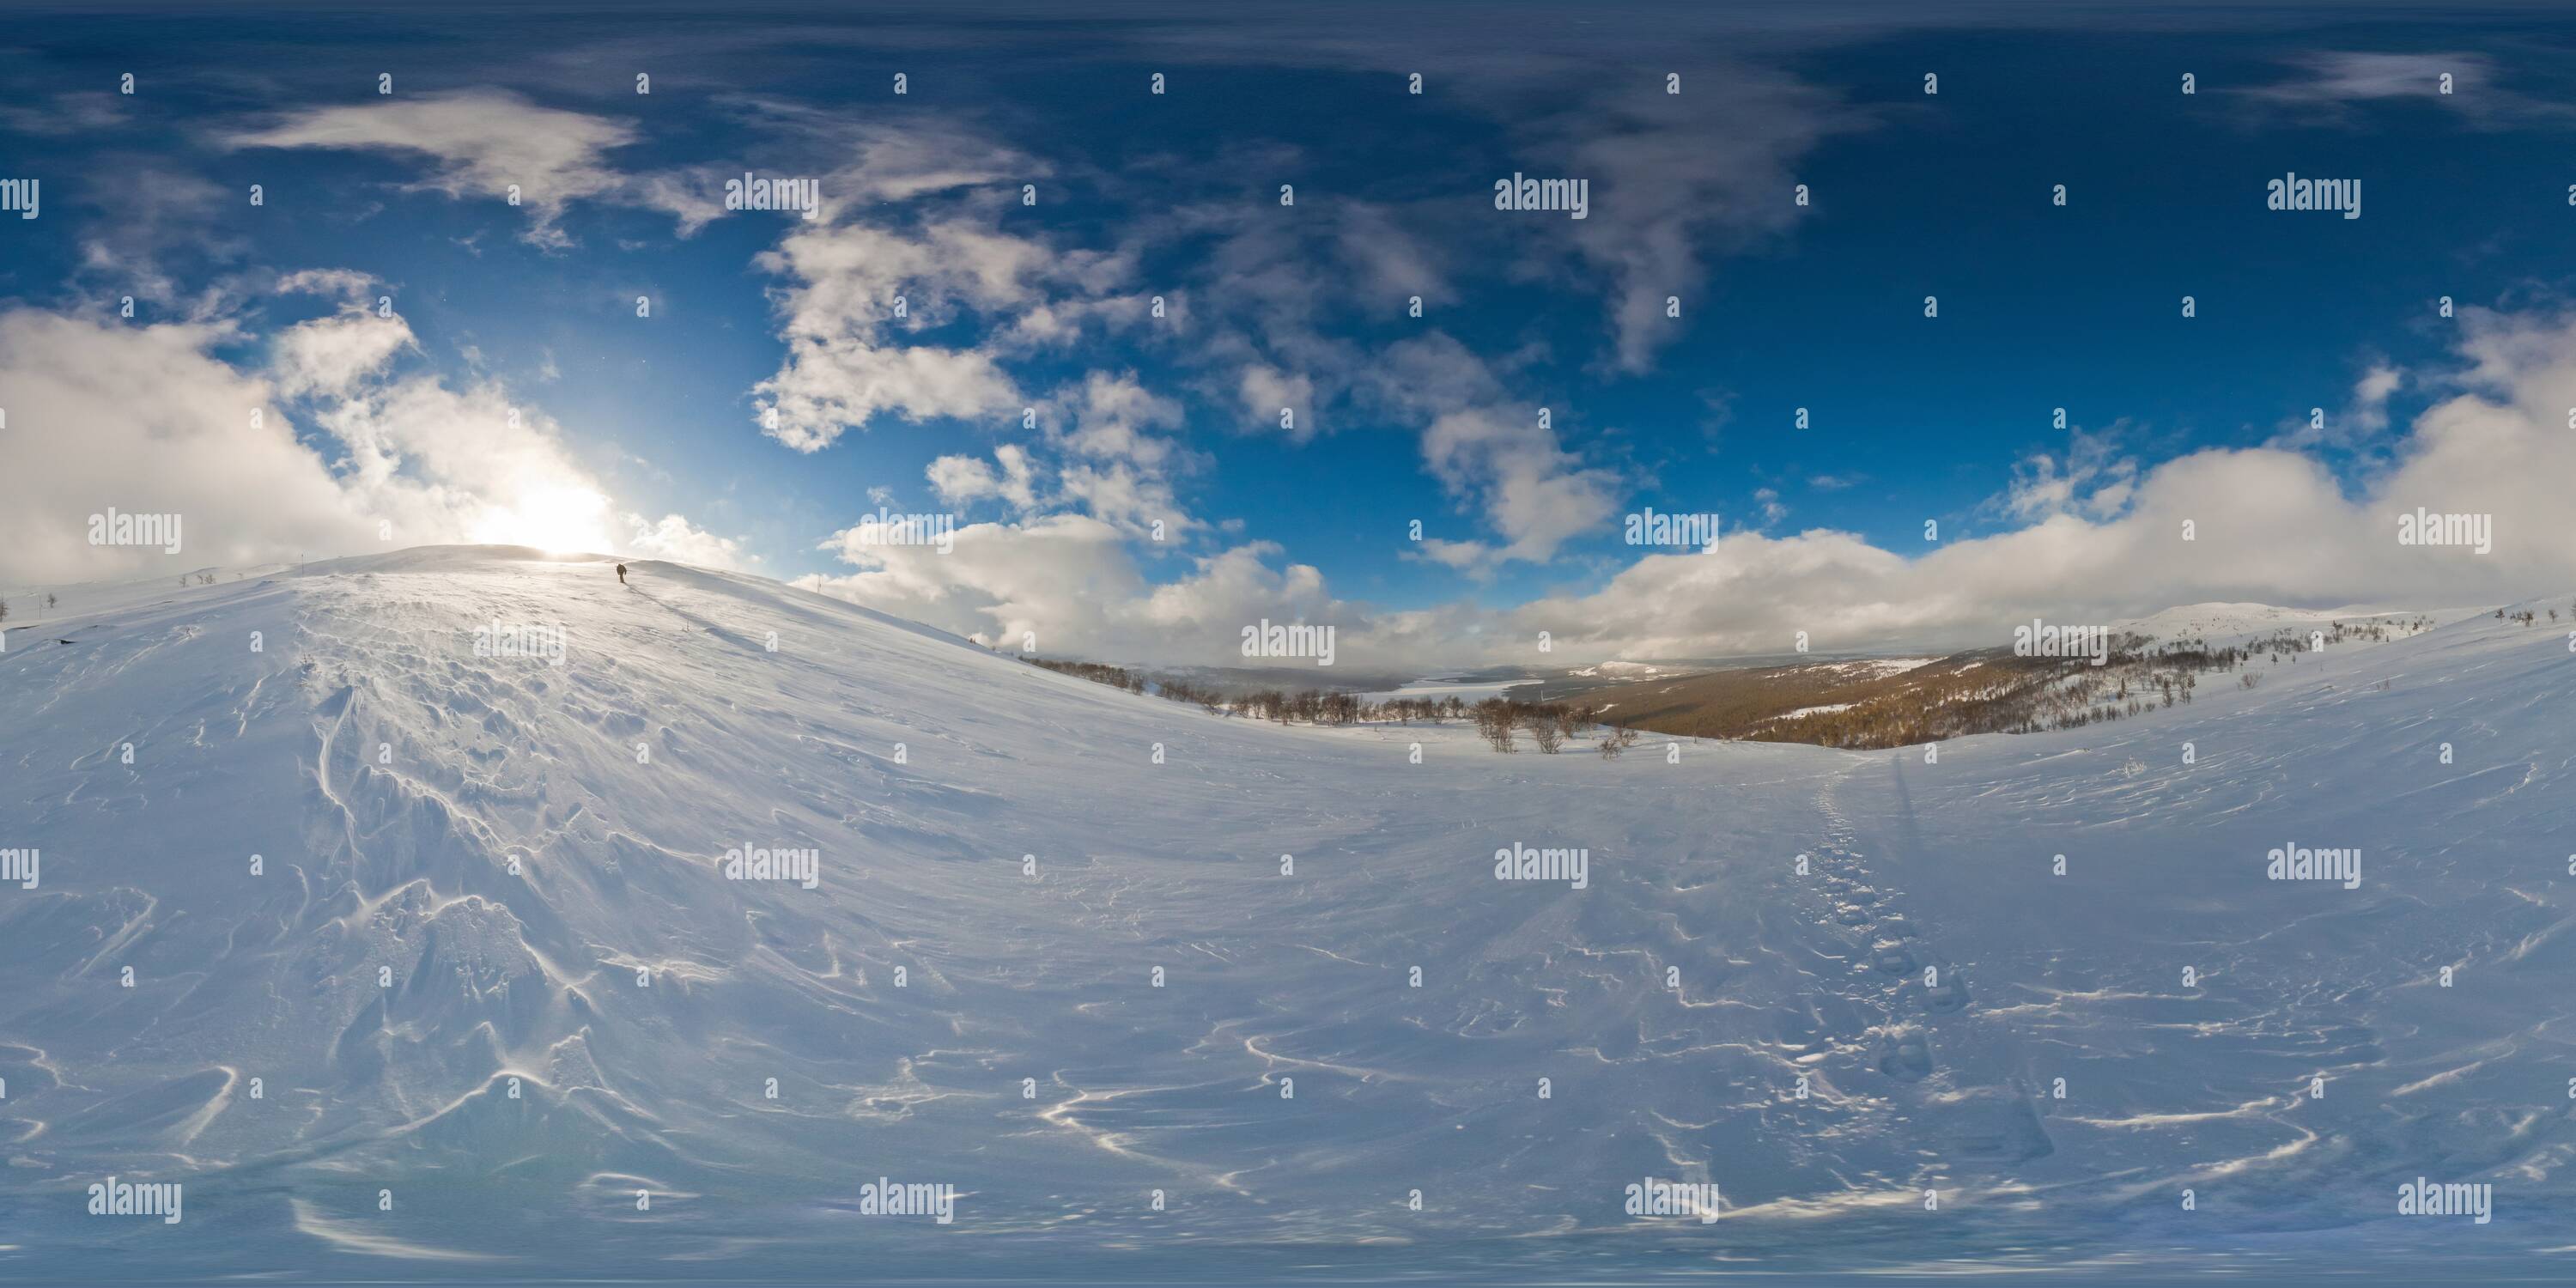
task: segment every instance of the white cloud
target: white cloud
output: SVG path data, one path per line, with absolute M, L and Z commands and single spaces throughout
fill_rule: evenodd
M 1605 657 L 1670 658 L 1787 650 L 1800 629 L 1820 648 L 1999 645 L 2028 617 L 2101 622 L 2214 599 L 2328 609 L 2358 603 L 2430 608 L 2495 603 L 2576 589 L 2576 523 L 2564 496 L 2576 472 L 2576 439 L 2563 428 L 2576 399 L 2576 320 L 2470 313 L 2446 395 L 2414 420 L 2386 467 L 2348 487 L 2311 454 L 2277 447 L 2202 450 L 2146 468 L 2112 450 L 2109 436 L 2082 435 L 2064 457 L 2036 458 L 1993 510 L 2015 524 L 2009 531 L 1943 542 L 1920 554 L 1877 547 L 1856 534 L 1817 528 L 1781 537 L 1738 529 L 1699 552 L 1644 555 L 1597 587 L 1495 611 L 1464 603 L 1397 613 L 1334 598 L 1313 568 L 1276 566 L 1282 552 L 1255 543 L 1198 560 L 1192 574 L 1166 587 L 1149 586 L 1131 540 L 1110 524 L 1073 514 L 967 528 L 951 557 L 919 551 L 845 550 L 862 571 L 835 583 L 840 593 L 965 634 L 1015 645 L 1020 631 L 1036 632 L 1042 652 L 1134 661 L 1228 664 L 1232 630 L 1261 617 L 1335 622 L 1345 666 L 1435 667 L 1477 662 L 1575 665 Z M 2397 516 L 2416 508 L 2494 515 L 2494 552 L 2399 546 Z M 1500 557 L 1486 542 L 1424 541 L 1421 557 L 1472 570 Z M 1487 429 L 1443 431 L 1461 453 L 1492 451 Z M 1553 652 L 1537 653 L 1538 632 L 1550 632 Z
M 735 95 L 715 100 L 760 144 L 741 160 L 691 165 L 637 175 L 625 185 L 623 196 L 634 203 L 673 214 L 681 237 L 691 237 L 712 221 L 732 215 L 725 207 L 725 183 L 746 175 L 815 179 L 818 190 L 817 221 L 830 225 L 871 206 L 1000 182 L 1036 180 L 1050 173 L 1041 161 L 997 144 L 957 122 L 919 118 L 900 125 L 851 117 L 848 113 L 764 97 Z M 779 213 L 761 212 L 744 217 L 779 220 Z
M 1003 362 L 1024 348 L 1070 342 L 1092 325 L 1128 325 L 1146 316 L 1146 300 L 1114 293 L 1134 271 L 1132 253 L 1060 248 L 1001 228 L 1019 193 L 1003 180 L 1037 181 L 1050 173 L 1042 163 L 956 124 L 856 124 L 798 107 L 761 101 L 753 107 L 826 167 L 820 219 L 799 223 L 755 264 L 785 282 L 775 292 L 787 355 L 778 372 L 755 387 L 756 416 L 769 436 L 798 451 L 815 452 L 885 413 L 907 420 L 993 418 L 1032 405 Z M 984 338 L 972 346 L 922 341 L 921 334 L 967 319 L 981 326 Z M 887 203 L 919 203 L 900 220 L 882 217 Z
M 1501 558 L 1496 548 L 1485 542 L 1470 540 L 1455 540 L 1426 536 L 1419 544 L 1419 557 L 1464 573 L 1480 577 L 1488 576 L 1501 564 Z
M 1776 489 L 1765 487 L 1756 490 L 1752 496 L 1761 513 L 1763 526 L 1775 524 L 1787 516 L 1787 508 L 1779 499 L 1779 494 Z
M 2407 372 L 2384 362 L 2374 361 L 2357 377 L 2346 405 L 2340 408 L 2317 407 L 2285 419 L 2265 445 L 2295 450 L 2333 449 L 2346 450 L 2377 447 L 2390 426 L 2389 401 L 2407 382 Z
M 1401 210 L 1363 201 L 1337 200 L 1286 220 L 1263 207 L 1234 202 L 1186 207 L 1145 226 L 1147 239 L 1187 244 L 1213 238 L 1190 292 L 1175 297 L 1171 331 L 1192 341 L 1192 359 L 1207 369 L 1202 388 L 1210 398 L 1237 407 L 1245 430 L 1280 433 L 1301 444 L 1334 429 L 1336 404 L 1370 395 L 1372 352 L 1325 329 L 1338 321 L 1383 318 L 1403 312 L 1409 295 L 1421 294 L 1429 307 L 1455 299 L 1441 271 L 1440 252 L 1405 229 Z M 1293 412 L 1293 424 L 1281 425 L 1282 408 Z
M 1130 534 L 1175 540 L 1203 525 L 1181 510 L 1170 479 L 1174 470 L 1199 467 L 1200 459 L 1157 430 L 1179 427 L 1183 415 L 1178 403 L 1145 390 L 1132 373 L 1090 372 L 1083 381 L 1060 390 L 1036 407 L 1043 440 L 1036 444 L 1005 443 L 994 448 L 992 462 L 956 453 L 936 458 L 925 472 L 934 494 L 946 504 L 963 507 L 991 499 L 1005 503 L 1016 516 L 1071 507 Z
M 1618 511 L 1617 476 L 1611 471 L 1581 467 L 1578 458 L 1563 450 L 1553 430 L 1539 428 L 1536 415 L 1489 407 L 1447 413 L 1435 419 L 1423 437 L 1423 456 L 1431 471 L 1453 494 L 1478 500 L 1490 524 L 1508 541 L 1497 553 L 1498 557 L 1539 561 L 1550 559 L 1565 540 L 1605 523 Z
M 1198 525 L 1180 509 L 1167 482 L 1121 461 L 1107 466 L 1076 464 L 1063 467 L 1057 482 L 1065 498 L 1093 516 L 1130 532 L 1148 532 L 1159 522 L 1167 540 Z
M 2031 522 L 2001 534 L 1951 542 L 1913 559 L 1871 546 L 1852 534 L 1820 530 L 1780 538 L 1737 532 L 1700 554 L 1646 556 L 1595 592 L 1534 602 L 1509 614 L 1522 633 L 1551 628 L 1560 651 L 1646 657 L 1782 649 L 1802 629 L 1822 648 L 2001 641 L 2010 623 L 2038 613 L 2057 619 L 2105 621 L 2187 603 L 2232 599 L 2326 609 L 2356 603 L 2433 607 L 2497 603 L 2576 588 L 2576 522 L 2564 496 L 2576 472 L 2576 439 L 2563 428 L 2576 399 L 2576 320 L 2466 313 L 2456 392 L 2419 415 L 2388 466 L 2349 491 L 2313 456 L 2277 447 L 2204 450 L 2140 471 L 2079 451 L 2078 463 L 2017 482 L 2009 508 Z M 2493 553 L 2397 545 L 2397 517 L 2415 509 L 2494 515 Z M 2118 492 L 2115 505 L 2075 481 L 2108 479 Z
M 2237 92 L 2246 100 L 2310 124 L 2358 126 L 2366 119 L 2354 109 L 2359 104 L 2419 100 L 2450 110 L 2467 123 L 2487 129 L 2526 124 L 2563 124 L 2576 116 L 2576 106 L 2536 98 L 2497 86 L 2497 65 L 2488 55 L 2463 51 L 2403 52 L 2323 51 L 2288 60 L 2297 71 L 2272 83 L 2245 87 Z
M 1323 424 L 1315 408 L 1316 396 L 1313 378 L 1309 374 L 1286 372 L 1266 362 L 1252 362 L 1238 372 L 1238 394 L 1242 412 L 1251 426 L 1279 430 L 1293 442 L 1304 443 L 1314 438 Z
M 397 353 L 414 348 L 409 327 L 398 317 L 379 317 L 360 305 L 352 305 L 335 315 L 293 325 L 272 339 L 272 367 L 282 392 L 289 396 L 347 393 L 378 374 Z
M 2349 414 L 2355 431 L 2363 436 L 2375 435 L 2385 430 L 2389 422 L 2387 402 L 2404 383 L 2404 372 L 2384 363 L 2372 365 L 2355 384 Z
M 372 509 L 294 438 L 265 380 L 215 361 L 206 350 L 238 338 L 222 324 L 107 325 L 47 312 L 20 310 L 0 314 L 0 389 L 8 390 L 6 426 L 0 437 L 0 568 L 12 580 L 57 582 L 181 567 L 291 559 L 301 552 L 346 552 L 375 548 Z M 111 507 L 129 512 L 181 515 L 186 544 L 179 556 L 87 544 L 88 517 Z
M 994 466 L 974 457 L 951 455 L 939 457 L 925 471 L 935 495 L 948 504 L 961 506 L 988 499 L 997 499 L 1024 513 L 1036 505 L 1033 463 L 1026 449 L 1014 444 L 1003 444 L 994 449 Z
M 1058 394 L 1043 411 L 1049 422 L 1070 421 L 1070 425 L 1058 428 L 1055 440 L 1067 450 L 1088 458 L 1128 462 L 1146 469 L 1161 469 L 1173 461 L 1178 449 L 1174 441 L 1153 431 L 1176 429 L 1184 422 L 1180 404 L 1146 389 L 1132 372 L 1114 373 L 1096 370 L 1088 373 L 1079 387 Z
M 1566 449 L 1556 429 L 1540 425 L 1539 408 L 1511 403 L 1488 367 L 1449 336 L 1436 332 L 1389 347 L 1378 379 L 1377 394 L 1394 407 L 1428 419 L 1420 440 L 1424 464 L 1452 497 L 1475 508 L 1502 543 L 1443 541 L 1423 552 L 1435 561 L 1482 575 L 1507 560 L 1546 561 L 1567 540 L 1606 523 L 1618 510 L 1623 481 L 1615 471 L 1586 465 L 1580 456 Z
M 1262 620 L 1302 620 L 1367 630 L 1361 610 L 1327 596 L 1320 573 L 1306 565 L 1269 566 L 1277 548 L 1255 543 L 1196 559 L 1191 574 L 1163 584 L 1150 583 L 1131 555 L 1131 537 L 1113 525 L 1082 515 L 1054 514 L 1021 523 L 968 525 L 957 530 L 953 552 L 942 555 L 932 547 L 865 544 L 855 529 L 838 533 L 825 545 L 861 571 L 823 582 L 826 591 L 1014 652 L 1031 636 L 1040 655 L 1101 657 L 1162 664 L 1240 663 L 1241 627 Z
M 733 570 L 750 570 L 760 562 L 758 556 L 746 554 L 737 540 L 699 529 L 678 513 L 667 513 L 658 520 L 648 520 L 644 515 L 629 512 L 622 517 L 631 533 L 623 548 L 633 555 L 664 559 L 692 565 Z
M 832 444 L 848 428 L 864 425 L 880 412 L 892 412 L 912 421 L 936 416 L 971 419 L 1008 411 L 1018 404 L 1017 386 L 986 353 L 932 346 L 888 347 L 856 336 L 790 338 L 788 360 L 779 373 L 756 386 L 762 422 L 770 436 L 794 450 L 812 453 Z
M 1797 216 L 1792 165 L 1829 132 L 1850 127 L 1860 119 L 1810 85 L 1757 67 L 1741 65 L 1692 75 L 1685 94 L 1666 94 L 1660 81 L 1584 96 L 1579 106 L 1546 119 L 1530 135 L 1531 173 L 1589 180 L 1589 217 L 1565 227 L 1587 276 L 1610 279 L 1615 369 L 1636 373 L 1650 368 L 1654 353 L 1678 334 L 1683 322 L 1666 316 L 1667 296 L 1680 296 L 1685 319 L 1705 305 L 1706 257 L 1737 250 L 1789 228 Z
M 2068 512 L 2102 518 L 2122 511 L 2131 497 L 2139 468 L 2136 460 L 2117 454 L 2116 430 L 2096 434 L 2077 427 L 2070 430 L 2069 446 L 2061 456 L 2035 452 L 2017 464 L 2009 490 L 2000 502 L 2000 510 L 2011 519 L 2027 523 Z
M 77 187 L 77 204 L 94 213 L 79 228 L 80 263 L 77 277 L 94 293 L 111 297 L 124 295 L 175 307 L 193 320 L 205 321 L 221 312 L 221 289 L 203 287 L 195 299 L 183 299 L 179 279 L 195 271 L 238 259 L 249 242 L 213 216 L 238 196 L 207 180 L 154 162 L 107 163 L 103 157 L 99 172 L 114 171 L 114 180 Z
M 24 308 L 0 315 L 0 388 L 10 391 L 0 456 L 0 575 L 26 581 L 71 581 L 210 564 L 240 565 L 443 542 L 484 541 L 603 551 L 617 547 L 613 502 L 605 487 L 574 460 L 556 425 L 489 382 L 451 388 L 430 374 L 398 372 L 392 359 L 414 345 L 402 320 L 349 311 L 299 324 L 272 338 L 264 368 L 236 368 L 213 355 L 246 339 L 232 322 L 118 325 Z M 87 544 L 88 516 L 108 509 L 181 515 L 186 541 L 180 554 Z M 673 516 L 636 530 L 639 546 L 719 557 L 731 548 Z M 324 437 L 297 434 L 296 419 Z
M 908 231 L 872 226 L 801 226 L 755 262 L 791 282 L 780 293 L 787 357 L 779 372 L 756 387 L 764 431 L 796 451 L 817 451 L 883 412 L 916 421 L 933 417 L 972 419 L 1020 409 L 1025 399 L 993 350 L 907 342 L 907 335 L 953 321 L 967 311 L 993 317 L 1031 307 L 1051 289 L 1082 290 L 1107 258 L 1090 252 L 1057 252 L 1029 239 L 993 231 L 971 214 L 932 216 Z
M 0 127 L 16 133 L 38 136 L 62 136 L 108 130 L 123 124 L 128 119 L 120 95 L 102 91 L 57 92 L 45 106 L 13 104 L 0 105 Z
M 478 88 L 385 98 L 369 103 L 316 107 L 293 113 L 267 127 L 230 132 L 222 142 L 235 149 L 296 148 L 389 152 L 428 159 L 434 168 L 420 186 L 449 196 L 503 199 L 514 184 L 533 219 L 525 239 L 543 246 L 563 246 L 570 242 L 556 226 L 569 202 L 622 190 L 626 180 L 606 162 L 605 153 L 636 141 L 637 133 L 629 122 L 544 106 L 504 89 Z

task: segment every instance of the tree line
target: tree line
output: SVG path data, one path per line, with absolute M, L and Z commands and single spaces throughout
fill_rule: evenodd
M 1313 689 L 1293 691 L 1265 687 L 1234 690 L 1180 676 L 1151 674 L 1137 669 L 1098 663 L 1032 658 L 1033 665 L 1137 694 L 1194 704 L 1212 714 L 1290 723 L 1343 726 L 1365 723 L 1447 723 L 1472 720 L 1479 735 L 1498 753 L 1516 752 L 1521 734 L 1543 753 L 1556 754 L 1581 732 L 1603 726 L 1593 748 L 1606 758 L 1615 758 L 1637 743 L 1635 730 L 1604 726 L 1600 708 L 1519 701 L 1497 695 L 1470 705 L 1458 697 L 1395 697 L 1374 701 L 1349 692 Z

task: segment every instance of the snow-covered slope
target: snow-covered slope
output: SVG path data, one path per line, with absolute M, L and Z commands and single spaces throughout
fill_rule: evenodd
M 2111 624 L 2113 633 L 2141 635 L 2154 643 L 2196 643 L 2212 649 L 2239 646 L 2288 634 L 2299 636 L 2330 630 L 2339 622 L 2350 628 L 2378 627 L 2376 634 L 2402 636 L 2476 615 L 2484 609 L 2389 610 L 2357 606 L 2324 611 L 2297 609 L 2254 603 L 2202 603 L 2171 608 L 2146 616 Z M 2375 638 L 2348 643 L 2383 642 Z
M 780 584 L 643 561 L 625 590 L 602 562 L 448 548 L 361 559 L 197 588 L 84 618 L 67 646 L 13 631 L 0 662 L 0 847 L 41 851 L 36 887 L 0 886 L 0 1276 L 790 1276 L 1630 1275 L 1660 1269 L 1849 1270 L 1895 1266 L 2433 1265 L 2447 1278 L 2554 1265 L 2576 1241 L 2567 1006 L 2575 750 L 2566 631 L 2474 617 L 2413 638 L 2279 666 L 2263 684 L 2107 727 L 1871 753 L 1649 740 L 1625 758 L 1492 754 L 1465 729 L 1266 727 L 1082 682 Z M 2494 1221 L 2397 1215 L 2396 1186 L 2416 1179 L 2494 1184 Z M 1717 1183 L 1722 1221 L 1629 1216 L 1623 1187 L 1647 1179 Z M 86 1215 L 89 1184 L 183 1182 L 185 1220 Z M 2360 885 L 2265 880 L 2266 849 L 2359 847 Z M 861 1214 L 865 1182 L 955 1185 L 954 1220 Z M 1581 848 L 1585 882 L 1497 880 L 1497 848 Z M 727 879 L 728 849 L 813 850 L 816 883 Z M 494 628 L 560 625 L 561 658 L 477 655 L 476 643 L 553 640 Z

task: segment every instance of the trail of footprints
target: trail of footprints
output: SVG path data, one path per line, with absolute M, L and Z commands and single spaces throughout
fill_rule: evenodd
M 1973 999 L 1965 971 L 1943 954 L 1908 910 L 1905 896 L 1872 871 L 1857 829 L 1836 804 L 1836 792 L 1850 781 L 1848 776 L 1829 781 L 1817 794 L 1824 835 L 1808 854 L 1807 875 L 1792 881 L 1801 891 L 1797 905 L 1823 955 L 1846 966 L 1840 979 L 1824 979 L 1830 994 L 1801 1019 L 1806 1052 L 1859 1077 L 1847 1090 L 1869 1095 L 1872 1072 L 1894 1082 L 1875 1089 L 1898 1100 L 1896 1112 L 1929 1127 L 1930 1154 L 1947 1161 L 1994 1163 L 2038 1158 L 2054 1151 L 2024 1080 L 2008 1067 L 2009 1043 L 1997 1043 L 1969 1009 Z M 1906 1094 L 1919 1083 L 1927 1094 Z
M 1834 801 L 1838 778 L 1818 792 L 1818 808 L 1825 826 L 1823 839 L 1809 853 L 1802 912 L 1818 923 L 1829 954 L 1849 964 L 1848 975 L 1831 985 L 1847 1003 L 1844 1013 L 1875 1017 L 1872 1066 L 1885 1075 L 1909 1083 L 1926 1079 L 1934 1068 L 1928 1033 L 1916 1022 L 1920 1017 L 1953 1014 L 1965 1008 L 1970 997 L 1960 975 L 1919 933 L 1900 892 L 1885 887 L 1869 867 L 1856 831 Z

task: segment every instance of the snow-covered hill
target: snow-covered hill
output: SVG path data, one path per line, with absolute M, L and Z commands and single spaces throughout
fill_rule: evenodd
M 2576 748 L 2567 626 L 2468 618 L 2412 638 L 2305 659 L 2260 684 L 2107 727 L 1868 753 L 1649 739 L 1625 758 L 1491 754 L 1467 729 L 1261 726 L 1056 675 L 925 629 L 766 581 L 641 561 L 627 590 L 602 561 L 479 548 L 418 550 L 179 590 L 10 633 L 0 660 L 0 847 L 41 853 L 34 887 L 0 886 L 0 1275 L 903 1277 L 1629 1276 L 1660 1270 L 2438 1265 L 2445 1279 L 2558 1266 L 2576 1240 L 2569 1024 Z M 1624 1187 L 1650 1179 L 1718 1184 L 1721 1220 L 1629 1215 Z M 182 1182 L 184 1220 L 87 1214 L 90 1184 Z M 2399 1185 L 2491 1183 L 2493 1220 L 2398 1215 Z M 2359 883 L 2266 880 L 2267 849 L 2358 848 Z M 953 1221 L 866 1212 L 863 1184 L 954 1185 Z M 1497 879 L 1496 850 L 1581 849 L 1584 881 Z M 728 879 L 727 851 L 812 852 L 814 881 Z
M 2146 616 L 2111 624 L 2114 635 L 2139 635 L 2154 644 L 2195 644 L 2211 649 L 2235 647 L 2287 635 L 2303 637 L 2343 624 L 2349 630 L 2377 628 L 2372 634 L 2403 636 L 2473 616 L 2485 609 L 2456 608 L 2421 611 L 2351 607 L 2325 611 L 2295 609 L 2255 603 L 2204 603 L 2171 608 Z M 2335 647 L 2338 641 L 2328 640 L 2327 647 Z M 2376 638 L 2352 642 L 2380 642 Z

